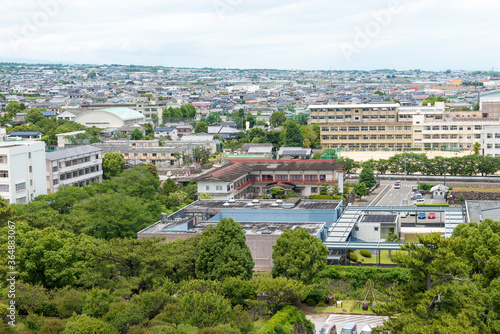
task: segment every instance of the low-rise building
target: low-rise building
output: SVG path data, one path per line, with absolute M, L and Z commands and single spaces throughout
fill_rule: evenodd
M 177 140 L 178 138 L 178 133 L 177 128 L 173 127 L 159 127 L 154 129 L 154 136 L 157 137 L 170 137 L 170 140 Z
M 334 223 L 342 212 L 342 201 L 324 201 L 302 200 L 297 198 L 284 201 L 264 200 L 244 200 L 232 201 L 208 200 L 199 200 L 174 213 L 170 216 L 164 215 L 160 221 L 137 233 L 138 239 L 156 237 L 165 238 L 167 242 L 181 238 L 185 239 L 200 234 L 209 226 L 216 226 L 221 219 L 231 218 L 241 224 L 246 236 L 246 243 L 252 254 L 256 269 L 270 269 L 273 265 L 272 257 L 273 247 L 278 237 L 282 234 L 284 229 L 295 229 L 303 228 L 307 230 L 309 234 L 320 239 L 325 240 L 328 227 Z
M 286 193 L 293 191 L 299 196 L 305 197 L 320 193 L 321 184 L 338 185 L 338 189 L 342 192 L 343 186 L 344 172 L 342 163 L 337 163 L 333 160 L 257 160 L 231 161 L 227 164 L 217 169 L 201 175 L 193 179 L 198 184 L 198 194 L 207 193 L 215 199 L 225 200 L 232 199 L 259 198 L 271 192 L 273 188 L 279 188 Z
M 39 131 L 14 131 L 10 133 L 9 132 L 9 137 L 12 138 L 19 138 L 36 140 L 40 140 L 42 137 L 42 133 Z
M 51 152 L 46 154 L 47 186 L 47 193 L 55 192 L 61 186 L 67 186 L 74 185 L 80 187 L 88 185 L 92 182 L 102 182 L 102 149 L 89 145 L 85 145 Z
M 481 132 L 481 147 L 482 155 L 490 157 L 500 157 L 500 126 L 485 126 Z

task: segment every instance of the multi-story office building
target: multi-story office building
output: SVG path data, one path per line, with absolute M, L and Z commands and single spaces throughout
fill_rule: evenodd
M 75 185 L 79 187 L 90 184 L 92 182 L 102 182 L 102 149 L 89 145 L 84 145 L 76 147 L 52 152 L 46 154 L 47 186 L 47 193 L 55 192 L 60 186 L 66 186 Z
M 401 149 L 407 147 L 411 147 L 413 142 L 412 119 L 399 119 L 399 104 L 340 104 L 336 105 L 313 105 L 309 107 L 310 111 L 310 124 L 319 123 L 321 132 L 321 141 L 323 148 L 335 148 L 340 146 L 346 149 L 374 149 L 378 150 L 391 149 Z
M 36 141 L 8 141 L 4 142 L 0 142 L 0 196 L 9 201 L 9 203 L 23 204 L 27 203 L 39 195 L 47 194 L 45 163 L 45 142 Z
M 481 133 L 481 147 L 482 155 L 492 157 L 500 157 L 500 125 L 495 126 L 485 126 Z
M 483 128 L 489 126 L 500 125 L 497 118 L 485 118 L 480 111 L 447 111 L 444 102 L 437 102 L 435 106 L 403 107 L 387 104 L 343 105 L 310 106 L 311 113 L 310 118 L 311 123 L 320 123 L 322 148 L 334 148 L 340 146 L 345 149 L 363 150 L 370 149 L 374 150 L 399 149 L 410 147 L 425 149 L 444 149 L 471 150 L 475 142 L 480 142 Z

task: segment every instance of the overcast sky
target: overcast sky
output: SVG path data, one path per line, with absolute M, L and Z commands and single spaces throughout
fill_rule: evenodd
M 500 25 L 498 19 L 500 1 L 488 0 L 383 0 L 343 0 L 144 0 L 131 2 L 122 0 L 3 0 L 0 5 L 3 16 L 0 25 L 0 61 L 27 60 L 99 64 L 132 64 L 189 67 L 308 69 L 376 69 L 385 68 L 435 70 L 458 69 L 478 70 L 500 69 Z

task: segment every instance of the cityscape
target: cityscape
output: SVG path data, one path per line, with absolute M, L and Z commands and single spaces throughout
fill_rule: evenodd
M 142 334 L 165 333 L 237 334 L 500 333 L 500 70 L 495 67 L 499 50 L 490 37 L 496 35 L 498 3 L 482 0 L 478 3 L 409 1 L 341 3 L 297 0 L 248 3 L 242 0 L 178 1 L 147 0 L 140 3 L 42 0 L 28 4 L 7 1 L 1 6 L 8 15 L 0 25 L 4 38 L 0 40 L 0 325 L 0 334 Z

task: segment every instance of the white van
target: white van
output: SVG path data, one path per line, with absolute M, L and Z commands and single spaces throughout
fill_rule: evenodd
M 419 198 L 415 200 L 414 205 L 425 204 L 425 199 L 421 198 Z

